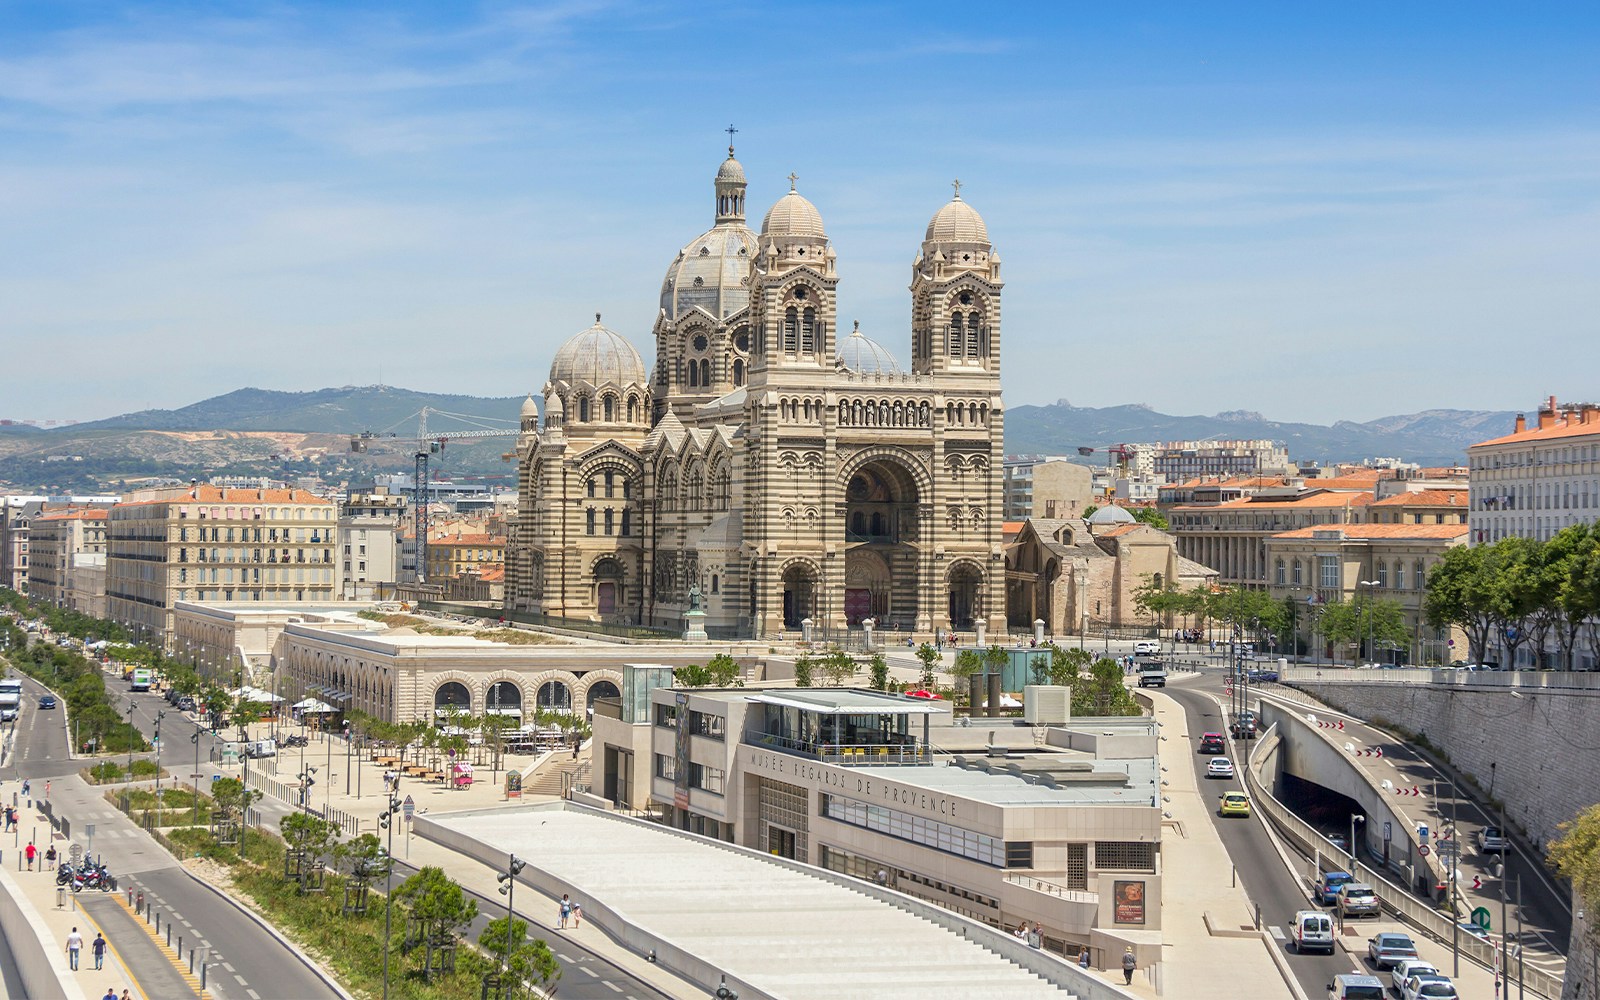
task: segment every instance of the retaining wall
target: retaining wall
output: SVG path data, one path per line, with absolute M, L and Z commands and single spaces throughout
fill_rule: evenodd
M 42 917 L 11 876 L 0 867 L 0 930 L 15 961 L 15 965 L 27 997 L 61 997 L 65 1000 L 85 1000 L 85 995 L 69 970 L 65 954 L 48 930 Z

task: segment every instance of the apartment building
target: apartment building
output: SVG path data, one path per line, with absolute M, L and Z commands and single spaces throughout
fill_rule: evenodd
M 1472 445 L 1468 450 L 1471 542 L 1492 542 L 1513 535 L 1545 540 L 1567 525 L 1593 523 L 1600 515 L 1600 404 L 1561 404 L 1551 395 L 1530 424 L 1522 413 L 1517 416 L 1512 433 Z
M 0 586 L 21 592 L 27 590 L 30 556 L 31 521 L 47 507 L 49 498 L 41 496 L 7 496 L 0 499 Z
M 1294 471 L 1283 443 L 1265 439 L 1236 440 L 1180 441 L 1130 445 L 1138 454 L 1150 456 L 1152 474 L 1173 482 L 1203 476 L 1237 477 L 1244 476 L 1283 475 Z
M 478 575 L 491 566 L 504 567 L 506 536 L 479 532 L 430 535 L 427 548 L 426 578 L 430 583 L 443 585 L 469 571 Z
M 97 617 L 106 617 L 106 543 L 108 508 L 98 507 L 45 511 L 32 518 L 29 543 L 28 588 L 30 594 L 44 601 Z
M 1067 517 L 1081 516 L 1083 507 L 1091 502 L 1093 469 L 1063 456 L 1013 455 L 1002 460 L 1003 520 L 1023 520 L 1031 516 Z M 1045 514 L 1045 499 L 1059 502 L 1064 501 L 1077 509 L 1068 510 L 1068 506 L 1060 506 L 1049 514 Z M 1035 504 L 1036 487 L 1040 492 L 1040 502 Z
M 173 609 L 178 601 L 217 602 L 330 602 L 338 597 L 336 510 L 332 502 L 300 489 L 247 489 L 198 486 L 141 491 L 110 509 L 107 533 L 107 616 L 132 627 L 143 640 L 168 644 L 173 634 Z
M 343 600 L 376 601 L 393 599 L 402 577 L 403 558 L 401 540 L 409 512 L 405 495 L 390 494 L 380 489 L 372 493 L 353 493 L 339 504 L 340 571 L 339 594 Z
M 1266 541 L 1270 536 L 1306 528 L 1358 523 L 1374 499 L 1369 480 L 1367 490 L 1287 487 L 1263 490 L 1252 495 L 1213 504 L 1176 505 L 1167 512 L 1171 533 L 1176 537 L 1178 555 L 1218 571 L 1222 585 L 1264 587 L 1270 582 Z M 1329 480 L 1342 487 L 1350 484 L 1344 480 Z

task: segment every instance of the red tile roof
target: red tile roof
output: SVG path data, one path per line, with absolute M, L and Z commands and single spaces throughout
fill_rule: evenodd
M 1174 511 L 1213 512 L 1222 511 L 1344 507 L 1364 507 L 1372 502 L 1373 496 L 1370 492 L 1349 493 L 1339 492 L 1320 492 L 1291 499 L 1279 500 L 1265 500 L 1257 498 L 1242 498 L 1213 505 L 1184 505 L 1176 507 Z
M 1354 540 L 1387 538 L 1392 539 L 1416 539 L 1420 540 L 1449 539 L 1465 536 L 1469 530 L 1468 525 L 1464 524 L 1342 524 L 1312 526 L 1275 534 L 1269 537 L 1281 539 L 1312 538 L 1318 532 L 1342 531 L 1344 538 Z
M 442 536 L 436 538 L 430 537 L 428 544 L 430 548 L 445 546 L 504 546 L 506 542 L 505 536 L 492 535 L 484 533 L 472 534 L 459 534 Z
M 1588 409 L 1575 413 L 1575 419 L 1568 421 L 1564 411 L 1556 415 L 1551 425 L 1547 427 L 1532 426 L 1522 431 L 1477 443 L 1469 448 L 1515 443 L 1532 443 L 1583 436 L 1600 436 L 1600 410 Z
M 1451 506 L 1464 508 L 1468 506 L 1469 498 L 1469 490 L 1464 489 L 1431 489 L 1396 495 L 1376 502 L 1372 506 Z
M 96 520 L 107 520 L 108 511 L 104 508 L 55 511 L 36 516 L 33 520 L 36 524 L 39 521 Z

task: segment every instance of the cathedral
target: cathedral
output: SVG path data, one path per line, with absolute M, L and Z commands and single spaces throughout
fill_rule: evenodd
M 667 267 L 654 326 L 654 366 L 648 368 L 631 341 L 597 321 L 557 350 L 543 389 L 543 417 L 531 396 L 524 404 L 517 446 L 519 501 L 507 548 L 506 609 L 595 621 L 681 629 L 693 601 L 713 638 L 766 637 L 810 620 L 823 636 L 875 619 L 880 630 L 1004 628 L 1005 565 L 1002 553 L 1000 263 L 980 214 L 956 194 L 932 216 L 911 267 L 910 367 L 854 325 L 842 330 L 837 311 L 838 262 L 818 209 L 791 184 L 753 231 L 746 221 L 746 176 L 731 146 L 714 179 L 714 225 L 682 247 Z

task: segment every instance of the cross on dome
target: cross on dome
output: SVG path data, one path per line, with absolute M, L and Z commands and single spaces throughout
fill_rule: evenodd
M 729 134 L 730 139 L 728 149 L 730 158 L 732 158 L 734 154 L 734 150 L 733 137 L 738 130 L 731 124 L 724 130 Z
M 963 183 L 956 178 L 952 183 L 954 190 L 954 200 L 960 200 L 960 189 Z
M 791 192 L 796 191 L 796 183 L 798 176 L 792 170 L 787 179 L 789 179 L 791 183 Z

